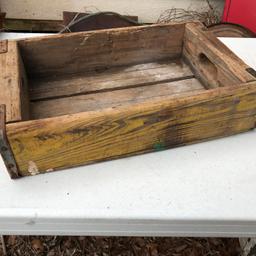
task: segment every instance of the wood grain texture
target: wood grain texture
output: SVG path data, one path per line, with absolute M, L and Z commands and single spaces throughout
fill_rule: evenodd
M 48 20 L 28 19 L 18 19 L 6 18 L 8 19 L 4 19 L 3 24 L 4 29 L 8 31 L 20 31 L 25 32 L 23 31 L 32 32 L 59 32 L 62 28 L 63 30 L 63 21 L 61 20 Z
M 50 36 L 33 39 L 20 40 L 19 45 L 24 62 L 30 77 L 56 75 L 74 74 L 102 68 L 103 69 L 114 66 L 119 66 L 150 62 L 156 61 L 162 59 L 169 59 L 181 56 L 185 24 L 179 24 L 167 25 L 161 25 L 143 26 L 126 28 L 105 30 L 88 32 L 83 32 Z
M 249 67 L 240 59 L 229 49 L 210 32 L 205 31 L 204 27 L 199 23 L 188 23 L 185 30 L 183 54 L 188 62 L 192 67 L 194 71 L 197 76 L 203 83 L 206 87 L 210 88 L 214 88 L 222 86 L 234 86 L 239 84 L 248 82 L 255 81 L 255 77 L 254 77 L 245 70 Z
M 26 75 L 20 58 L 18 49 L 16 41 L 8 41 L 7 52 L 0 54 L 0 65 L 1 69 L 0 76 L 0 104 L 6 105 L 6 122 L 12 122 L 27 119 L 28 115 L 28 100 L 25 104 L 21 99 L 21 94 L 27 94 L 26 87 Z M 26 101 L 26 96 L 22 98 Z
M 18 57 L 19 67 L 19 76 L 18 81 L 19 79 L 20 95 L 20 108 L 22 120 L 29 120 L 30 118 L 30 106 L 29 87 L 30 86 L 29 84 L 25 67 L 22 59 L 20 55 L 20 53 Z
M 181 59 L 171 61 L 162 61 L 150 63 L 126 66 L 125 67 L 113 68 L 96 72 L 91 72 L 88 74 L 80 74 L 56 76 L 43 78 L 37 78 L 30 80 L 30 99 L 33 101 L 37 100 L 68 96 L 72 96 L 81 94 L 85 94 L 129 88 L 155 84 L 180 80 L 195 77 L 188 65 L 184 63 Z
M 86 95 L 81 95 L 69 97 L 54 99 L 32 102 L 31 105 L 31 119 L 38 119 L 63 115 L 103 109 L 108 108 L 116 108 L 121 106 L 130 105 L 151 100 L 154 98 L 159 98 L 159 100 L 169 97 L 177 98 L 186 95 L 195 95 L 199 91 L 206 90 L 197 79 L 187 79 L 183 80 L 166 83 L 158 83 L 154 85 L 140 86 L 139 87 L 99 93 L 93 93 Z
M 253 129 L 255 125 L 256 107 L 256 83 L 251 83 L 235 87 L 225 87 L 201 92 L 197 95 L 178 99 L 172 99 L 159 100 L 126 106 L 114 109 L 108 109 L 39 120 L 16 123 L 7 125 L 7 133 L 10 144 L 14 153 L 22 176 L 46 172 L 89 163 L 167 148 L 230 135 Z

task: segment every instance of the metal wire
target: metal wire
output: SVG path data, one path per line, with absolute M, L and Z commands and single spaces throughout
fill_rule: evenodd
M 65 32 L 66 31 L 71 31 L 71 27 L 81 22 L 92 17 L 94 17 L 98 16 L 102 14 L 113 16 L 119 17 L 135 25 L 142 25 L 142 24 L 129 18 L 114 12 L 107 11 L 105 12 L 99 12 L 87 15 L 82 17 L 78 19 L 76 19 L 80 13 L 76 14 L 76 15 L 70 23 L 66 26 L 59 32 L 60 34 Z

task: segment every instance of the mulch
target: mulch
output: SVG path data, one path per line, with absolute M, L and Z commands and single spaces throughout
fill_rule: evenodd
M 238 239 L 208 238 L 155 238 L 133 237 L 72 237 L 50 236 L 4 236 L 4 242 L 6 251 L 5 255 L 18 256 L 70 256 L 78 256 L 82 255 L 95 256 L 106 256 L 110 255 L 117 256 L 117 255 L 124 256 L 189 256 L 237 256 L 241 254 L 241 250 Z M 3 249 L 0 255 L 3 255 Z

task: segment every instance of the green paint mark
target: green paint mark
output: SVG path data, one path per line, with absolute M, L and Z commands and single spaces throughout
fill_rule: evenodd
M 155 143 L 153 146 L 153 148 L 157 151 L 161 151 L 165 149 L 165 145 L 164 142 L 158 141 L 160 142 Z

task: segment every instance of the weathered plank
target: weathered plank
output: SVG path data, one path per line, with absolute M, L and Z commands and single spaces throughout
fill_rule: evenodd
M 1 69 L 0 76 L 0 104 L 6 105 L 6 121 L 10 122 L 23 120 L 28 118 L 28 103 L 26 95 L 27 94 L 26 85 L 26 76 L 21 59 L 20 58 L 18 49 L 16 41 L 5 41 L 7 45 L 6 47 L 7 51 L 0 54 L 0 65 Z M 21 94 L 24 94 L 24 97 L 21 97 Z
M 7 13 L 2 13 L 0 9 L 0 29 L 4 28 L 3 27 L 3 22 L 5 18 L 6 14 Z
M 115 66 L 129 65 L 138 63 L 153 62 L 162 59 L 169 59 L 181 56 L 185 24 L 180 24 L 168 25 L 164 24 L 160 25 L 144 26 L 116 29 L 87 32 L 83 32 L 50 36 L 33 39 L 20 40 L 19 44 L 22 56 L 29 75 L 33 77 L 38 76 L 60 75 L 80 73 L 86 71 Z
M 205 30 L 200 23 L 188 23 L 185 30 L 183 54 L 188 62 L 192 67 L 198 78 L 203 82 L 206 87 L 211 88 L 215 88 L 221 86 L 234 86 L 239 84 L 248 82 L 255 81 L 255 77 L 254 77 L 245 70 L 249 67 L 230 50 L 210 32 L 204 31 Z
M 121 89 L 149 85 L 180 80 L 195 77 L 188 65 L 181 60 L 170 61 L 165 61 L 153 63 L 141 64 L 132 66 L 128 66 L 120 68 L 114 68 L 98 72 L 91 72 L 88 74 L 79 74 L 56 77 L 57 76 L 44 78 L 34 79 L 30 81 L 30 99 L 34 101 L 35 100 L 75 95 L 92 93 L 95 92 L 105 91 Z
M 87 111 L 98 110 L 106 108 L 114 108 L 122 106 L 135 104 L 141 102 L 147 101 L 157 97 L 163 99 L 171 96 L 177 98 L 186 95 L 193 95 L 197 93 L 201 90 L 206 90 L 196 79 L 188 79 L 184 80 L 166 83 L 162 83 L 149 86 L 141 86 L 134 88 L 113 91 L 68 97 L 48 100 L 38 101 L 31 103 L 31 119 L 38 119 L 82 112 Z
M 68 167 L 109 159 L 167 148 L 230 135 L 249 130 L 255 127 L 256 105 L 256 83 L 249 84 L 235 87 L 224 87 L 212 90 L 206 90 L 198 93 L 198 95 L 176 99 L 170 99 L 158 100 L 111 109 L 81 113 L 59 117 L 9 124 L 7 126 L 7 133 L 9 141 L 16 158 L 22 176 L 51 171 Z
M 48 20 L 28 19 L 20 19 L 8 18 L 3 20 L 3 28 L 9 31 L 20 31 L 25 32 L 23 31 L 30 32 L 59 32 L 64 27 L 63 25 L 63 21 L 61 20 Z

